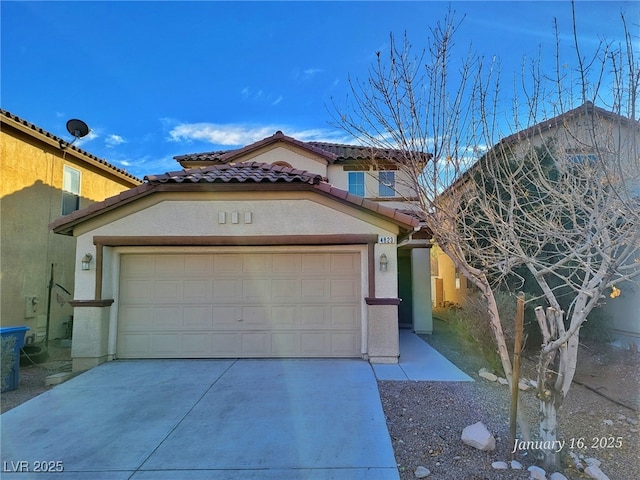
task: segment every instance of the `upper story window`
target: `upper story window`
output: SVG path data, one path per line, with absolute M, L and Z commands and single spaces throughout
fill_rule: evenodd
M 65 165 L 63 171 L 62 202 L 62 215 L 66 215 L 80 209 L 80 195 L 81 173 L 80 171 Z
M 396 196 L 395 171 L 379 171 L 379 197 L 392 197 Z
M 365 172 L 348 172 L 348 189 L 349 193 L 363 197 L 365 196 Z

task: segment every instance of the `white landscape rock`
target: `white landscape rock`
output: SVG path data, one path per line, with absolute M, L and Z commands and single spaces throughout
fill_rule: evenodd
M 487 451 L 495 449 L 495 438 L 488 430 L 486 426 L 481 421 L 474 424 L 469 426 L 468 426 L 463 429 L 461 438 L 464 443 L 480 450 Z
M 520 462 L 516 460 L 512 460 L 510 464 L 512 469 L 517 469 L 519 470 L 523 468 L 523 466 Z
M 585 458 L 584 461 L 588 466 L 591 466 L 600 467 L 601 463 L 597 458 L 589 457 L 587 458 Z
M 584 473 L 588 475 L 591 478 L 597 480 L 610 480 L 608 476 L 602 472 L 598 466 L 592 465 L 590 465 L 585 468 Z
M 562 473 L 556 472 L 555 472 L 550 475 L 549 480 L 568 480 L 566 476 L 565 477 Z
M 496 375 L 487 371 L 480 371 L 479 374 L 479 376 L 493 382 L 495 382 L 498 378 Z
M 507 385 L 508 383 L 507 379 L 502 377 L 498 377 L 497 382 L 503 385 Z
M 525 381 L 524 380 L 520 380 L 518 384 L 519 389 L 523 391 L 526 391 L 530 389 L 530 388 L 529 384 Z
M 531 466 L 527 469 L 530 473 L 530 479 L 537 480 L 546 480 L 546 474 L 545 470 L 539 467 L 535 466 Z
M 505 462 L 501 461 L 497 461 L 492 463 L 491 467 L 498 470 L 507 469 L 508 469 L 508 464 Z
M 429 473 L 431 473 L 429 469 L 423 466 L 418 466 L 415 471 L 414 474 L 416 478 L 425 478 L 431 474 Z

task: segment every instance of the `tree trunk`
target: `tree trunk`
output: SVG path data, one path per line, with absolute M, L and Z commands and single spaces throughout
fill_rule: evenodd
M 556 402 L 556 396 L 551 394 L 550 398 L 541 398 L 540 405 L 541 418 L 540 427 L 540 435 L 543 447 L 541 450 L 543 467 L 546 471 L 556 471 L 559 465 L 559 452 L 557 446 L 557 410 L 559 406 Z
M 577 361 L 578 330 L 564 343 L 549 351 L 544 348 L 565 334 L 563 312 L 552 308 L 547 308 L 546 315 L 542 307 L 537 307 L 535 311 L 536 317 L 542 332 L 544 341 L 538 364 L 538 397 L 540 401 L 541 420 L 540 425 L 540 434 L 542 445 L 541 451 L 544 468 L 548 471 L 559 469 L 559 448 L 557 440 L 557 413 L 563 402 L 574 374 Z

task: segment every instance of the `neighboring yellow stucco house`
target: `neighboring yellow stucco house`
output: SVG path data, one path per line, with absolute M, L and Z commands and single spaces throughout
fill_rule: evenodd
M 69 303 L 74 293 L 75 255 L 75 239 L 53 234 L 48 227 L 49 223 L 62 216 L 140 184 L 140 180 L 124 171 L 78 148 L 5 110 L 0 110 L 0 214 L 0 293 L 1 297 L 0 320 L 2 326 L 26 326 L 30 329 L 27 333 L 28 341 L 43 342 L 49 322 L 49 339 L 61 338 L 67 335 L 73 310 Z

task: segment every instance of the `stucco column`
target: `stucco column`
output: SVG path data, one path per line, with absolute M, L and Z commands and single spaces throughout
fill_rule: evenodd
M 415 333 L 422 334 L 431 334 L 433 331 L 432 306 L 431 287 L 431 273 L 430 252 L 430 248 L 412 248 L 411 253 L 412 293 L 413 301 L 413 305 L 412 309 L 413 317 L 413 326 Z
M 75 372 L 89 369 L 108 360 L 108 343 L 110 307 L 114 300 L 75 300 L 70 302 L 74 309 L 73 335 L 71 357 L 72 355 L 72 370 Z

